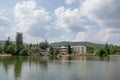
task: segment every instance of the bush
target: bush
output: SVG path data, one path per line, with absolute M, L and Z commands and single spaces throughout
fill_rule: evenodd
M 13 45 L 9 45 L 6 50 L 7 55 L 8 54 L 10 54 L 14 55 L 16 51 L 15 47 Z
M 27 56 L 28 54 L 28 50 L 25 48 L 21 50 L 20 53 L 21 56 Z
M 3 47 L 4 46 L 0 45 L 0 53 L 4 52 L 3 51 Z
M 98 49 L 96 52 L 98 56 L 103 57 L 108 56 L 108 55 L 105 49 L 101 48 L 102 49 Z

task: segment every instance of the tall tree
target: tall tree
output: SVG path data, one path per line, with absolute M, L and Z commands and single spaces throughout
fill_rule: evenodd
M 23 45 L 23 34 L 18 32 L 17 31 L 16 38 L 16 46 L 18 47 L 22 45 Z
M 52 56 L 54 53 L 54 49 L 51 45 L 49 48 L 49 52 Z
M 46 50 L 49 46 L 48 41 L 46 39 L 45 42 L 40 43 L 39 46 L 40 48 Z
M 106 41 L 105 50 L 108 56 L 109 54 L 110 56 L 110 51 L 108 43 Z
M 71 54 L 72 53 L 71 46 L 69 43 L 67 47 L 68 47 L 68 54 Z
M 17 31 L 16 38 L 16 54 L 14 55 L 19 55 L 20 51 L 24 48 L 23 43 L 23 34 L 18 32 Z
M 10 37 L 8 37 L 8 38 L 5 42 L 4 47 L 4 51 L 6 54 L 6 49 L 7 49 L 10 44 L 11 46 Z

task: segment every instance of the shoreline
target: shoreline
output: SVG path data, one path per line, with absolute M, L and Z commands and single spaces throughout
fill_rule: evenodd
M 120 55 L 108 55 L 111 56 L 120 56 Z
M 2 53 L 1 52 L 0 57 L 3 56 L 13 56 L 10 54 L 5 54 Z

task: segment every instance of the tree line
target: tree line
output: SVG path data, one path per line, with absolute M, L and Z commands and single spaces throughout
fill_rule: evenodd
M 50 45 L 46 39 L 44 42 L 43 42 L 35 44 L 29 43 L 31 44 L 27 44 L 23 43 L 23 34 L 19 32 L 16 33 L 15 41 L 14 42 L 10 40 L 10 38 L 9 36 L 7 40 L 6 40 L 4 45 L 0 45 L 0 53 L 2 53 L 14 55 L 18 55 L 25 56 L 29 55 L 33 53 L 33 54 L 36 53 L 40 53 L 42 51 L 49 51 L 49 54 L 52 55 L 56 55 L 60 52 L 58 52 L 59 50 L 58 49 L 54 49 L 53 46 Z M 71 51 L 71 46 L 70 45 L 66 45 L 68 46 L 68 52 L 70 55 Z
M 2 53 L 14 55 L 28 55 L 29 53 L 33 53 L 38 52 L 42 50 L 46 50 L 49 46 L 48 41 L 47 43 L 47 39 L 45 42 L 42 42 L 38 44 L 31 44 L 33 43 L 28 44 L 24 44 L 23 41 L 23 34 L 19 32 L 16 33 L 15 42 L 11 41 L 9 36 L 7 40 L 6 40 L 4 45 L 0 45 L 0 53 Z
M 120 55 L 120 46 L 112 45 L 108 45 L 108 43 L 106 43 L 104 47 L 96 47 L 98 46 L 87 47 L 87 52 L 90 54 L 96 53 L 94 54 L 102 57 L 110 55 Z

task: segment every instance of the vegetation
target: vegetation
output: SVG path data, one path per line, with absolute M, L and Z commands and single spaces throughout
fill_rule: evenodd
M 4 50 L 2 45 L 0 45 L 0 53 L 3 53 L 3 49 Z
M 49 45 L 54 46 L 66 46 L 64 45 L 68 44 L 72 46 L 83 45 L 87 47 L 95 47 L 93 46 L 100 47 L 104 47 L 104 44 L 98 44 L 90 42 L 72 42 L 64 41 L 62 42 L 58 42 L 52 43 Z
M 57 46 L 64 46 L 68 47 L 68 54 L 71 54 L 72 53 L 71 48 L 71 46 L 80 45 L 85 45 L 87 48 L 87 53 L 89 54 L 93 54 L 93 53 L 99 56 L 103 56 L 114 55 L 120 55 L 120 46 L 112 45 L 108 45 L 108 43 L 104 44 L 99 44 L 87 42 L 65 42 L 53 43 L 49 45 L 48 41 L 46 39 L 45 41 L 38 44 L 39 43 L 35 44 L 24 44 L 23 41 L 23 34 L 18 32 L 16 34 L 16 38 L 15 42 L 10 41 L 10 37 L 8 37 L 8 39 L 4 42 L 5 41 L 1 41 L 5 43 L 3 44 L 1 44 L 0 47 L 0 53 L 5 53 L 15 55 L 19 55 L 24 56 L 25 54 L 25 56 L 29 54 L 36 53 L 40 53 L 40 51 L 46 51 L 49 47 L 49 53 L 52 55 L 58 55 L 59 53 L 59 51 L 56 47 L 56 49 L 52 47 Z
M 67 47 L 68 47 L 68 54 L 71 54 L 72 53 L 71 49 L 71 45 L 69 43 Z
M 20 53 L 21 56 L 27 56 L 28 54 L 28 49 L 25 48 L 21 50 Z
M 41 49 L 46 50 L 49 46 L 47 39 L 46 41 L 39 44 L 39 46 Z
M 16 50 L 14 46 L 13 45 L 9 45 L 6 50 L 7 55 L 8 54 L 10 54 L 14 55 L 16 52 Z
M 51 45 L 49 48 L 49 52 L 52 56 L 54 53 L 54 49 Z
M 9 36 L 6 42 L 5 40 L 4 48 L 4 52 L 7 53 L 6 50 L 7 50 L 9 45 L 11 45 L 10 38 Z

